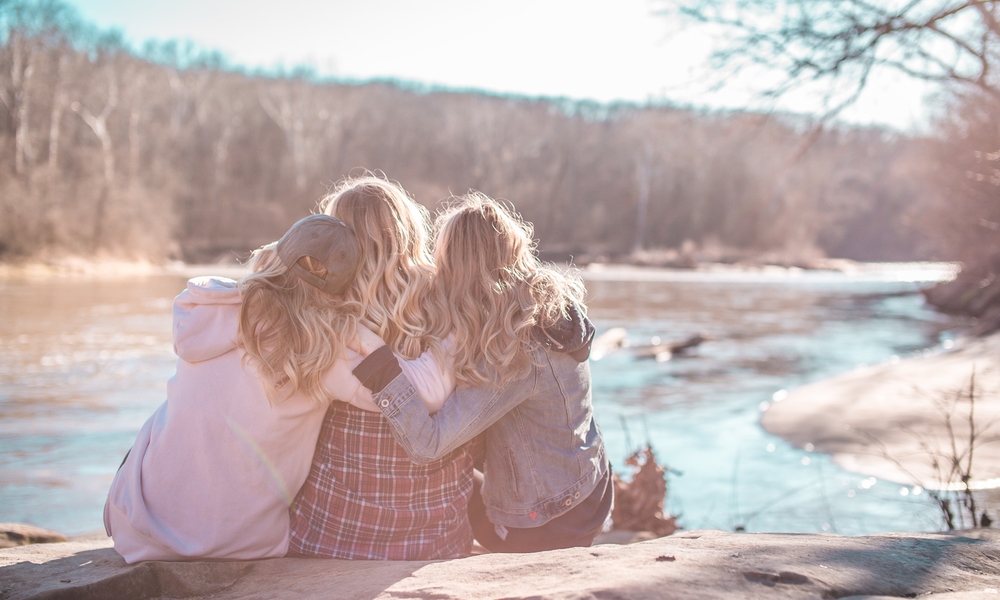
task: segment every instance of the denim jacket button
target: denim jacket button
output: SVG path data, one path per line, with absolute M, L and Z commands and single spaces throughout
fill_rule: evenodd
M 574 499 L 579 499 L 580 497 L 580 493 L 578 490 L 574 495 Z
M 567 506 L 571 506 L 573 501 L 571 498 L 567 498 L 564 503 L 566 507 Z
M 380 406 L 383 408 L 384 408 L 388 407 L 390 403 L 389 399 L 384 399 L 380 402 Z

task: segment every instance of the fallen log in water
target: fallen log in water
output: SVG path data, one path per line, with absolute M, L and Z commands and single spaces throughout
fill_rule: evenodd
M 626 341 L 627 331 L 621 327 L 614 327 L 603 333 L 594 339 L 592 344 L 590 358 L 595 361 L 599 360 L 608 354 L 622 348 L 626 345 Z
M 678 341 L 637 347 L 633 348 L 633 353 L 636 358 L 652 358 L 660 362 L 665 362 L 675 355 L 683 353 L 690 349 L 698 346 L 711 338 L 701 334 L 697 334 L 682 341 Z

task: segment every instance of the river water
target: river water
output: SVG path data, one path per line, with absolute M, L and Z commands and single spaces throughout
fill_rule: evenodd
M 843 471 L 823 455 L 795 448 L 759 427 L 760 414 L 778 393 L 852 369 L 945 346 L 966 323 L 926 308 L 918 289 L 951 273 L 942 266 L 890 265 L 872 266 L 853 274 L 788 270 L 715 272 L 602 269 L 586 271 L 590 313 L 600 334 L 614 327 L 626 328 L 629 346 L 680 340 L 698 333 L 712 338 L 691 352 L 665 361 L 639 358 L 627 347 L 592 362 L 595 409 L 616 471 L 627 474 L 626 455 L 649 442 L 660 462 L 670 466 L 667 506 L 683 527 L 754 531 L 868 533 L 888 531 L 927 531 L 939 528 L 937 515 L 927 496 L 901 485 Z M 170 305 L 186 277 L 162 275 L 120 280 L 0 280 L 0 521 L 28 522 L 70 534 L 101 530 L 104 497 L 117 467 L 139 428 L 165 397 L 166 382 L 175 368 L 170 331 Z

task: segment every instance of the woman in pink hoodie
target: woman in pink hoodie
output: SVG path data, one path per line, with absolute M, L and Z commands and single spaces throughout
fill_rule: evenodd
M 179 358 L 176 373 L 167 383 L 167 399 L 144 425 L 114 480 L 105 507 L 105 527 L 125 561 L 205 559 L 254 559 L 285 556 L 289 545 L 289 507 L 309 474 L 311 460 L 330 399 L 360 404 L 371 396 L 350 372 L 363 358 L 352 349 L 364 307 L 345 293 L 355 283 L 362 248 L 352 230 L 332 216 L 313 215 L 296 223 L 279 241 L 256 250 L 251 261 L 252 273 L 238 283 L 227 278 L 205 277 L 192 279 L 174 302 L 174 343 Z M 431 357 L 405 363 L 423 385 L 423 393 L 440 404 L 448 392 Z

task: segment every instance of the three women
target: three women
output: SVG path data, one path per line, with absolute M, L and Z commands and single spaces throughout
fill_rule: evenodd
M 218 401 L 195 385 L 176 390 L 141 433 L 112 489 L 106 511 L 107 529 L 129 561 L 157 558 L 257 558 L 284 554 L 379 559 L 430 559 L 468 555 L 471 545 L 470 515 L 479 541 L 494 550 L 523 551 L 590 544 L 611 510 L 610 474 L 590 401 L 590 378 L 586 360 L 593 329 L 582 312 L 582 284 L 541 265 L 532 252 L 530 228 L 489 198 L 471 195 L 439 219 L 435 269 L 430 257 L 425 212 L 396 185 L 378 177 L 344 181 L 323 204 L 324 212 L 353 235 L 352 250 L 339 255 L 345 263 L 357 252 L 350 269 L 341 269 L 313 252 L 281 254 L 298 237 L 295 226 L 276 246 L 255 252 L 253 271 L 241 284 L 192 282 L 174 307 L 209 305 L 202 320 L 175 319 L 179 365 L 173 388 L 191 364 L 202 367 L 203 379 L 216 379 L 225 391 Z M 184 435 L 164 436 L 157 430 L 182 431 L 187 424 L 201 434 L 187 453 L 204 473 L 184 481 L 184 453 L 173 458 L 178 486 L 189 490 L 161 516 L 170 499 L 168 476 L 154 493 L 147 480 L 161 478 L 152 446 L 184 446 Z M 472 455 L 466 442 L 485 431 L 485 486 L 473 491 Z M 242 464 L 213 464 L 211 448 L 222 431 L 226 448 L 241 448 Z M 267 543 L 240 541 L 257 521 L 271 523 Z M 184 331 L 219 342 L 191 353 L 182 340 Z M 231 315 L 239 311 L 239 335 L 224 335 L 231 324 L 211 316 L 213 311 Z M 223 511 L 204 508 L 219 500 L 218 490 L 240 499 Z M 240 396 L 261 419 L 247 428 Z M 351 369 L 375 393 L 375 402 L 346 371 Z M 225 355 L 227 370 L 212 375 L 215 362 Z M 264 267 L 271 254 L 280 259 L 272 272 Z M 266 508 L 243 510 L 266 496 Z M 294 415 L 284 428 L 279 426 L 285 410 Z M 383 344 L 388 344 L 363 361 L 360 356 Z M 226 543 L 200 544 L 199 535 Z M 295 451 L 280 450 L 282 436 Z M 336 293 L 322 282 L 337 279 Z M 190 405 L 188 412 L 173 410 L 174 405 Z M 311 466 L 303 459 L 313 445 Z M 205 294 L 211 302 L 190 300 Z

